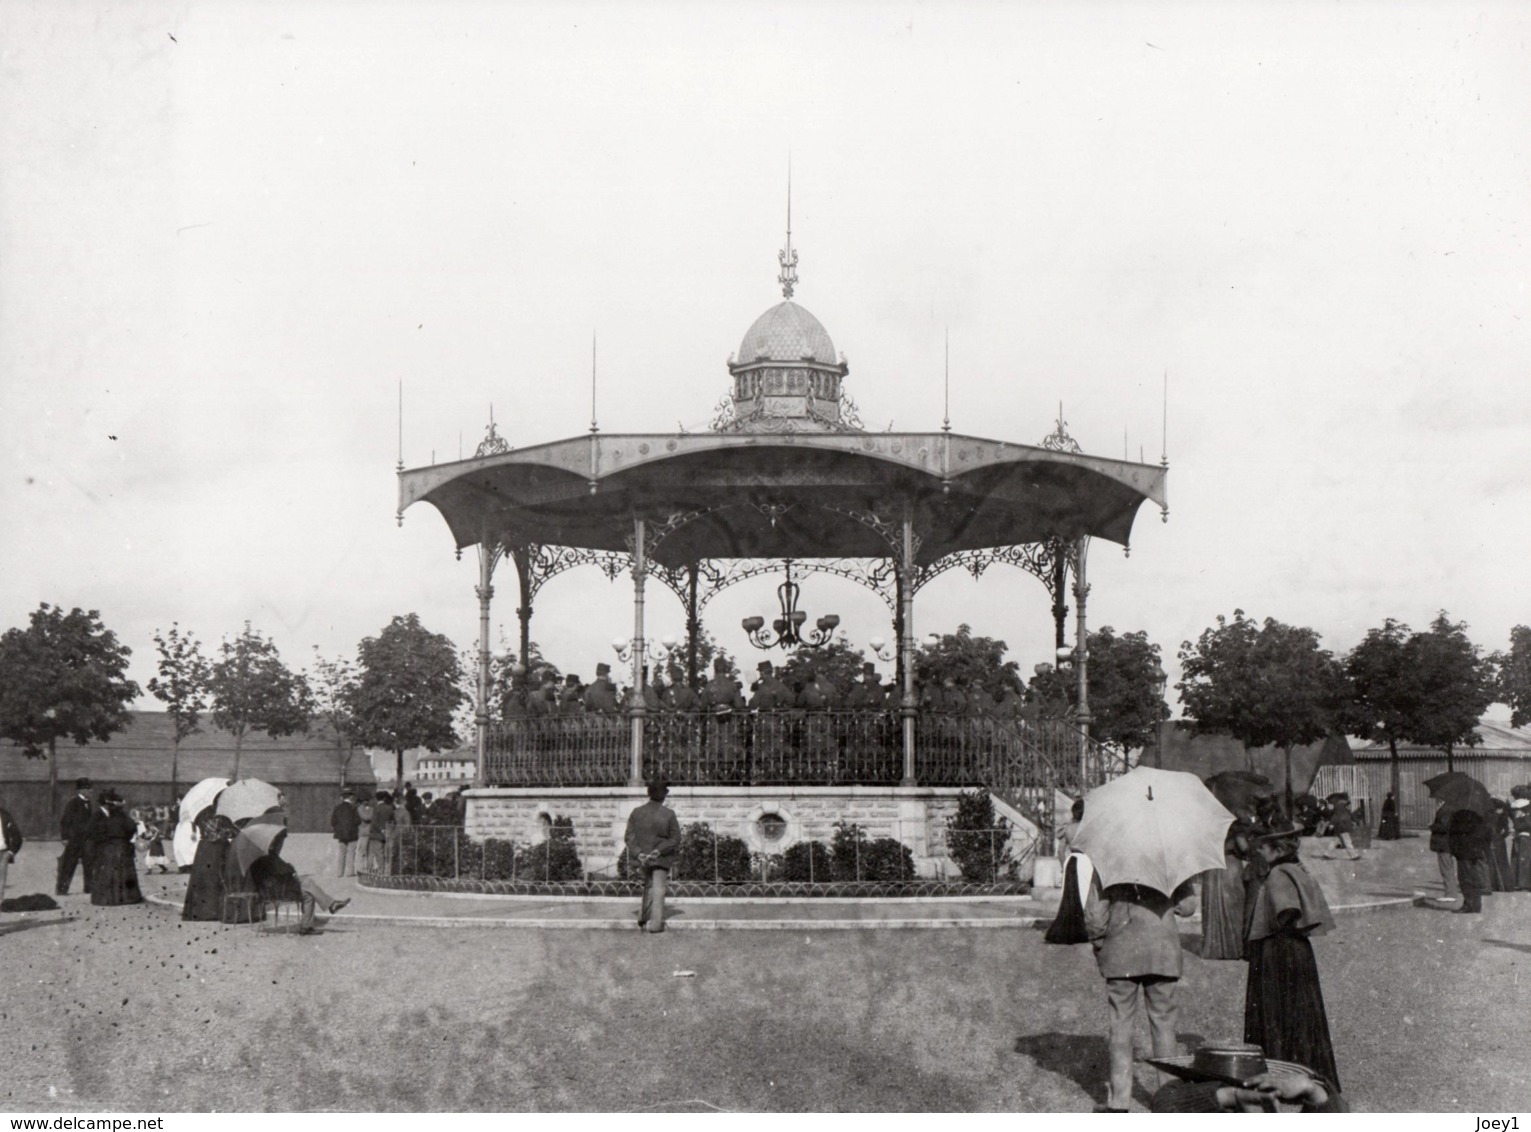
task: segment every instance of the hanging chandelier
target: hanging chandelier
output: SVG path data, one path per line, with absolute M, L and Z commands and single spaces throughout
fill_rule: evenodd
M 784 582 L 776 588 L 781 615 L 772 621 L 774 637 L 765 633 L 765 619 L 757 615 L 744 618 L 740 624 L 755 647 L 765 649 L 779 647 L 789 651 L 801 648 L 816 648 L 830 642 L 840 621 L 839 615 L 831 613 L 820 617 L 815 622 L 816 628 L 805 637 L 801 631 L 808 618 L 807 613 L 797 608 L 800 587 L 792 580 L 792 559 L 785 559 L 784 563 L 786 576 Z

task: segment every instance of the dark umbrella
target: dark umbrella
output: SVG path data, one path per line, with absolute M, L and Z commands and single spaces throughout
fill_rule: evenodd
M 1217 773 L 1204 780 L 1207 787 L 1217 800 L 1231 810 L 1247 811 L 1253 798 L 1270 794 L 1273 788 L 1271 781 L 1263 775 L 1249 771 L 1231 770 Z
M 1486 818 L 1493 814 L 1493 800 L 1488 790 L 1481 782 L 1459 771 L 1451 771 L 1431 777 L 1424 782 L 1431 795 L 1453 809 L 1470 809 Z

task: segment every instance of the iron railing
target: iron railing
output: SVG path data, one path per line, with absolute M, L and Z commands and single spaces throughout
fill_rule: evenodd
M 676 784 L 816 785 L 898 784 L 903 776 L 902 716 L 896 711 L 816 711 L 784 710 L 722 713 L 658 713 L 644 718 L 643 758 L 645 778 L 660 772 Z M 921 712 L 915 719 L 915 779 L 922 785 L 985 785 L 992 789 L 1049 784 L 1072 794 L 1098 784 L 1121 770 L 1121 759 L 1091 740 L 1081 749 L 1081 733 L 1067 720 L 1031 722 L 973 715 Z M 506 720 L 489 727 L 484 774 L 486 784 L 504 786 L 621 785 L 631 773 L 631 725 L 624 715 L 588 715 Z

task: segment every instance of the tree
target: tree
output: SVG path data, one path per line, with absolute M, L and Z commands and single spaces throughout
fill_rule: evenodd
M 423 628 L 416 613 L 394 617 L 378 636 L 365 638 L 357 647 L 360 675 L 348 700 L 358 742 L 396 753 L 396 783 L 403 783 L 403 751 L 421 746 L 435 752 L 455 746 L 457 738 L 453 728 L 453 713 L 466 697 L 461 687 L 462 666 L 452 640 Z
M 1003 640 L 973 635 L 970 626 L 961 623 L 955 633 L 941 635 L 931 634 L 932 639 L 915 650 L 913 659 L 916 682 L 921 687 L 940 686 L 948 676 L 971 688 L 983 688 L 995 694 L 1005 686 L 1019 692 L 1022 688 L 1017 661 L 1003 659 L 1008 646 Z
M 1480 649 L 1466 636 L 1466 623 L 1452 623 L 1444 609 L 1438 613 L 1428 632 L 1413 634 L 1406 647 L 1406 659 L 1418 683 L 1418 698 L 1411 714 L 1409 737 L 1416 743 L 1445 749 L 1448 770 L 1453 770 L 1453 749 L 1459 745 L 1474 747 L 1483 741 L 1475 728 L 1486 709 L 1494 701 L 1497 683 L 1493 664 L 1481 656 Z
M 825 678 L 837 689 L 843 698 L 860 678 L 865 658 L 862 649 L 851 647 L 843 633 L 837 638 L 817 648 L 795 650 L 788 658 L 780 673 L 789 689 L 807 681 L 807 671 L 812 670 L 816 676 Z
M 545 672 L 551 672 L 553 682 L 561 682 L 562 675 L 558 667 L 545 659 L 537 642 L 529 641 L 527 662 L 523 664 L 515 652 L 507 650 L 491 655 L 490 666 L 489 712 L 492 719 L 503 719 L 525 714 L 525 696 L 541 687 Z M 465 682 L 476 689 L 476 671 L 465 675 Z M 472 665 L 478 664 L 476 650 L 472 656 Z
M 1519 624 L 1511 630 L 1511 647 L 1508 654 L 1496 654 L 1498 672 L 1498 699 L 1512 708 L 1511 726 L 1520 727 L 1531 722 L 1531 627 Z
M 1197 643 L 1183 642 L 1178 654 L 1185 678 L 1177 685 L 1188 714 L 1200 731 L 1229 733 L 1248 747 L 1279 746 L 1285 754 L 1287 813 L 1292 810 L 1292 750 L 1296 745 L 1317 742 L 1343 723 L 1347 692 L 1344 670 L 1328 651 L 1319 648 L 1319 635 L 1311 628 L 1287 625 L 1268 617 L 1260 628 L 1236 609 L 1232 623 L 1219 614 L 1216 628 L 1205 629 Z
M 712 634 L 704 630 L 696 637 L 696 657 L 697 685 L 704 685 L 711 676 L 715 658 L 724 660 L 728 675 L 735 679 L 740 679 L 738 662 L 728 651 L 720 646 Z M 674 649 L 670 650 L 663 664 L 663 673 L 667 684 L 672 686 L 692 683 L 688 672 L 690 637 L 683 635 Z
M 329 659 L 319 655 L 318 646 L 314 646 L 315 657 L 309 683 L 312 692 L 315 714 L 329 724 L 335 736 L 337 765 L 340 785 L 345 786 L 347 770 L 355 750 L 353 735 L 356 726 L 349 705 L 354 694 L 353 690 L 358 678 L 355 665 L 343 656 Z
M 275 644 L 252 629 L 248 621 L 241 635 L 230 642 L 226 637 L 219 647 L 219 658 L 212 663 L 209 687 L 213 700 L 212 719 L 217 726 L 235 735 L 235 750 L 232 777 L 238 779 L 244 737 L 248 730 L 262 731 L 273 738 L 306 731 L 313 711 L 312 695 L 305 677 L 290 670 L 281 660 Z
M 1150 642 L 1143 630 L 1118 635 L 1109 625 L 1087 635 L 1087 677 L 1092 736 L 1101 743 L 1126 751 L 1145 747 L 1156 739 L 1158 725 L 1171 715 L 1155 680 L 1162 674 L 1160 647 Z M 1077 710 L 1078 680 L 1073 670 L 1051 668 L 1032 677 L 1027 686 L 1027 702 L 1035 706 L 1042 718 L 1063 718 Z
M 171 799 L 178 798 L 178 765 L 179 747 L 186 738 L 200 731 L 200 715 L 206 708 L 211 669 L 209 662 L 202 654 L 200 643 L 190 633 L 182 634 L 174 621 L 168 635 L 156 630 L 154 640 L 158 653 L 157 675 L 148 681 L 147 688 L 152 695 L 165 704 L 172 723 L 173 737 L 171 772 Z
M 65 736 L 82 746 L 95 739 L 105 742 L 133 720 L 128 705 L 141 693 L 138 684 L 124 677 L 132 650 L 120 644 L 114 633 L 104 627 L 96 610 L 85 612 L 76 607 L 66 614 L 61 607 L 43 603 L 31 614 L 27 629 L 11 628 L 0 637 L 0 734 L 18 744 L 26 757 L 42 757 L 45 749 L 49 764 L 50 814 L 55 811 L 57 798 L 56 740 Z
M 1351 703 L 1346 712 L 1346 732 L 1359 738 L 1387 742 L 1390 753 L 1390 785 L 1395 798 L 1401 797 L 1401 775 L 1397 744 L 1412 737 L 1414 709 L 1419 699 L 1418 673 L 1409 660 L 1409 643 L 1413 633 L 1407 625 L 1387 617 L 1382 627 L 1369 630 L 1364 640 L 1351 651 L 1345 663 L 1351 687 Z

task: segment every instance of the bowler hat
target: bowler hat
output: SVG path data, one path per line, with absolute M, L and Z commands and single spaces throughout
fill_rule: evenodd
M 608 674 L 611 670 L 610 665 L 603 662 L 597 664 L 596 669 L 597 675 Z
M 87 777 L 83 777 L 76 780 L 75 787 L 78 790 L 84 790 L 92 788 L 93 784 L 91 779 Z
M 1307 1070 L 1295 1063 L 1265 1058 L 1260 1046 L 1237 1043 L 1208 1043 L 1191 1055 L 1144 1059 L 1150 1064 L 1179 1078 L 1190 1081 L 1215 1081 L 1237 1085 L 1268 1072 L 1309 1074 Z

